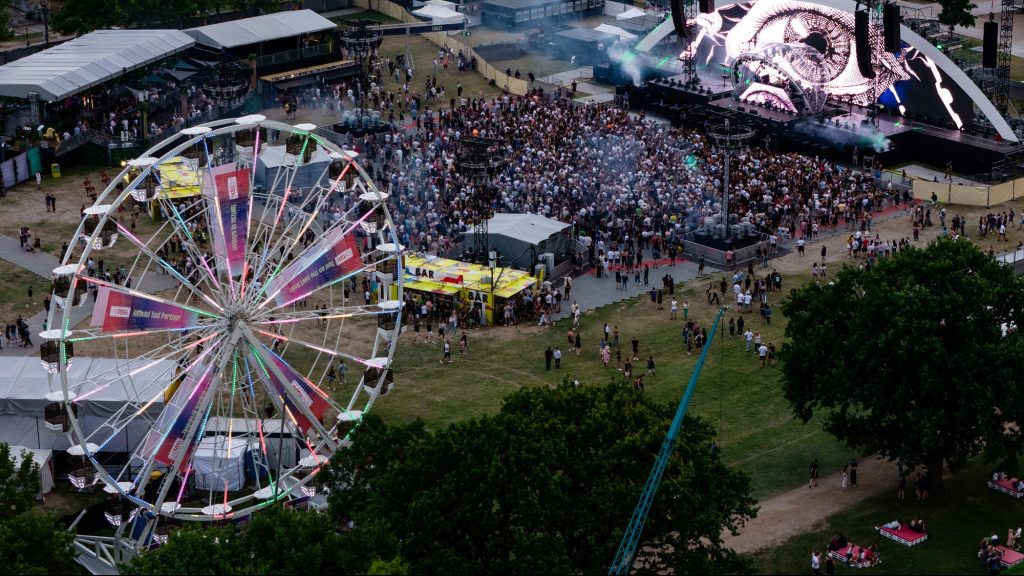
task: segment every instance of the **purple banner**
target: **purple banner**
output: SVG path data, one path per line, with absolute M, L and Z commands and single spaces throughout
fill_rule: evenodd
M 100 327 L 105 332 L 134 329 L 147 330 L 186 328 L 197 325 L 199 314 L 195 311 L 171 304 L 150 299 L 140 296 L 115 290 L 107 286 L 100 285 L 90 323 L 91 327 Z
M 268 283 L 268 293 L 273 296 L 278 306 L 283 306 L 300 299 L 333 282 L 359 270 L 362 265 L 361 256 L 354 233 L 346 233 L 341 228 L 337 228 L 327 235 L 325 240 L 314 245 L 303 255 Z
M 226 262 L 221 267 L 226 270 L 230 276 L 235 277 L 242 275 L 245 261 L 249 220 L 250 187 L 249 170 L 242 169 L 214 176 L 217 203 L 219 207 L 221 227 L 214 234 L 215 242 L 219 241 L 220 245 L 218 252 Z
M 253 364 L 261 366 L 265 375 L 263 382 L 268 398 L 281 413 L 286 413 L 298 429 L 305 433 L 312 428 L 313 423 L 298 406 L 305 407 L 317 420 L 321 420 L 329 405 L 324 397 L 325 393 L 305 379 L 267 347 L 263 345 L 261 348 L 251 347 L 249 352 L 253 357 Z M 275 367 L 286 380 L 281 380 L 271 367 Z

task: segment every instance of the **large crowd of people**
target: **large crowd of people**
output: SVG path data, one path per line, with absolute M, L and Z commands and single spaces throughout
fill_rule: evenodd
M 606 105 L 581 106 L 567 98 L 550 99 L 536 92 L 524 97 L 506 96 L 490 100 L 470 99 L 461 107 L 422 108 L 421 126 L 415 133 L 397 129 L 366 145 L 362 152 L 376 181 L 393 196 L 402 243 L 423 251 L 438 250 L 458 241 L 476 219 L 489 211 L 539 214 L 573 224 L 577 233 L 589 240 L 594 265 L 614 253 L 621 264 L 646 248 L 663 256 L 678 252 L 687 233 L 700 230 L 719 212 L 723 157 L 700 131 L 674 127 Z M 877 188 L 871 175 L 824 160 L 791 153 L 775 153 L 755 144 L 733 155 L 731 177 L 732 197 L 730 203 L 740 218 L 748 218 L 757 232 L 785 238 L 840 224 L 869 231 L 871 213 L 885 202 L 897 203 L 906 200 L 890 188 Z M 494 153 L 506 159 L 508 164 L 488 182 L 472 179 L 459 169 L 460 140 L 476 137 L 496 140 Z

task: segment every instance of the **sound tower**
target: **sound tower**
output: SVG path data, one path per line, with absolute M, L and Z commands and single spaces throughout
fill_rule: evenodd
M 870 30 L 869 15 L 866 10 L 857 10 L 855 13 L 855 46 L 859 72 L 864 78 L 871 79 L 875 77 L 875 73 L 871 61 Z
M 699 8 L 701 13 L 710 13 L 715 11 L 715 4 L 714 0 L 699 0 Z
M 683 2 L 695 0 L 671 0 L 671 11 L 675 33 L 681 38 L 688 38 L 688 33 L 684 11 Z
M 883 15 L 885 51 L 890 53 L 899 52 L 901 48 L 900 17 L 900 8 L 894 3 L 889 2 L 883 5 Z
M 983 43 L 982 62 L 983 68 L 992 69 L 997 67 L 997 58 L 998 54 L 997 45 L 999 26 L 997 22 L 991 20 L 984 22 Z

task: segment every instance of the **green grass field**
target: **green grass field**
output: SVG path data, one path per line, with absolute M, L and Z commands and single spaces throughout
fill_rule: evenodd
M 653 310 L 647 297 L 607 306 L 582 315 L 582 354 L 578 359 L 567 345 L 568 320 L 546 329 L 533 326 L 501 327 L 469 332 L 469 358 L 456 357 L 454 365 L 440 365 L 441 346 L 415 343 L 411 329 L 403 334 L 394 365 L 396 388 L 374 406 L 374 410 L 392 423 L 406 422 L 420 417 L 433 429 L 464 419 L 497 412 L 503 397 L 522 386 L 552 386 L 566 378 L 578 378 L 586 385 L 602 385 L 622 379 L 622 373 L 613 367 L 602 368 L 597 351 L 604 323 L 619 327 L 624 361 L 634 334 L 640 339 L 640 361 L 635 362 L 634 375 L 644 373 L 648 355 L 654 354 L 658 369 L 655 378 L 645 378 L 646 393 L 657 401 L 677 406 L 697 359 L 696 351 L 688 357 L 682 343 L 682 299 L 689 298 L 691 316 L 709 329 L 714 312 L 702 293 L 676 287 L 680 302 L 680 320 L 669 320 L 667 297 L 664 311 Z M 752 475 L 755 495 L 761 499 L 803 483 L 810 458 L 819 457 L 823 469 L 838 468 L 853 454 L 822 431 L 817 421 L 804 425 L 794 419 L 781 391 L 778 367 L 761 368 L 753 353 L 746 353 L 740 339 L 729 340 L 726 321 L 736 313 L 729 312 L 716 335 L 688 413 L 706 418 L 717 428 L 724 461 Z M 755 331 L 761 330 L 765 341 L 780 345 L 785 323 L 777 309 L 771 326 L 761 327 L 757 314 L 744 314 L 746 323 Z M 544 350 L 548 346 L 563 348 L 562 370 L 544 370 Z M 780 298 L 776 292 L 769 300 L 775 306 Z M 807 279 L 790 277 L 784 284 Z
M 0 322 L 5 324 L 14 321 L 19 314 L 26 319 L 39 312 L 43 311 L 42 300 L 49 291 L 50 287 L 49 281 L 33 273 L 5 261 L 0 261 L 0 275 L 4 280 L 0 285 Z M 28 294 L 29 285 L 33 290 L 33 298 L 29 301 Z M 39 326 L 32 326 L 33 332 L 39 332 Z
M 957 476 L 945 480 L 946 493 L 922 502 L 914 501 L 911 484 L 906 501 L 896 500 L 894 467 L 893 489 L 865 501 L 853 509 L 847 510 L 827 518 L 819 529 L 793 538 L 776 548 L 752 557 L 761 574 L 791 574 L 804 573 L 808 570 L 811 551 L 815 548 L 823 551 L 831 537 L 842 531 L 854 543 L 867 546 L 877 543 L 883 564 L 869 570 L 874 574 L 984 574 L 985 570 L 974 556 L 981 537 L 997 534 L 1002 542 L 1009 527 L 1018 527 L 1024 515 L 1024 502 L 987 488 L 985 482 L 992 469 L 982 465 L 975 465 Z M 872 528 L 896 518 L 907 522 L 915 516 L 924 520 L 929 534 L 929 540 L 911 549 L 879 536 Z M 844 567 L 839 567 L 837 572 L 851 572 Z

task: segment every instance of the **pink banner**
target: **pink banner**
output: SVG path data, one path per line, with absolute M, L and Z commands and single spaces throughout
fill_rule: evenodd
M 219 269 L 234 277 L 240 276 L 243 272 L 245 260 L 249 224 L 250 194 L 250 175 L 248 170 L 226 170 L 223 166 L 210 170 L 214 185 L 212 190 L 207 186 L 208 199 L 213 203 L 211 221 L 219 224 L 212 227 L 213 243 Z
M 360 270 L 362 266 L 361 256 L 354 233 L 346 234 L 339 228 L 328 234 L 325 241 L 315 244 L 304 254 L 269 282 L 267 289 L 269 294 L 273 295 L 278 306 L 283 306 L 307 296 L 321 288 Z
M 100 327 L 105 332 L 134 329 L 151 330 L 185 328 L 196 326 L 199 314 L 195 311 L 171 304 L 120 291 L 107 286 L 100 286 L 90 322 L 91 327 Z
M 264 346 L 262 357 L 271 362 L 284 377 L 287 381 L 282 382 L 273 369 L 267 368 L 268 394 L 279 410 L 283 410 L 282 397 L 286 399 L 289 411 L 294 419 L 297 427 L 305 434 L 312 427 L 312 423 L 300 408 L 296 404 L 308 410 L 317 421 L 321 419 L 330 405 L 324 398 L 321 391 L 299 374 L 286 362 Z
M 184 469 L 194 449 L 192 438 L 186 436 L 190 426 L 196 419 L 204 416 L 213 395 L 209 393 L 212 389 L 214 371 L 212 366 L 204 367 L 197 366 L 190 372 L 185 381 L 172 398 L 170 405 L 165 410 L 165 414 L 176 406 L 181 406 L 181 410 L 169 420 L 162 418 L 157 427 L 157 432 L 164 432 L 154 457 L 156 461 L 169 466 L 173 465 L 175 457 L 184 442 L 187 445 L 179 462 L 179 471 Z M 202 370 L 202 374 L 197 380 L 194 374 Z M 199 428 L 194 428 L 193 435 L 197 432 Z

